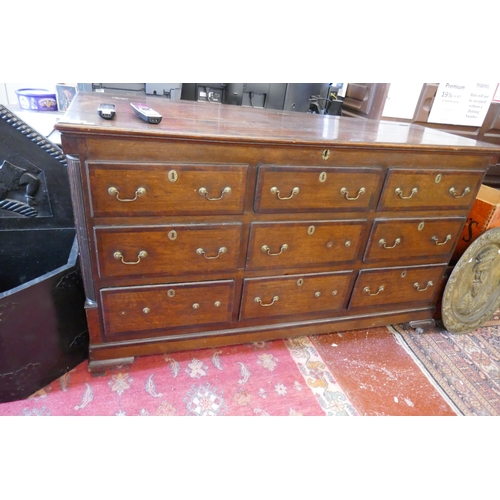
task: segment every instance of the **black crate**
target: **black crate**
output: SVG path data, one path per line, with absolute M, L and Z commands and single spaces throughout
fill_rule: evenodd
M 78 255 L 66 160 L 60 148 L 53 144 L 5 107 L 0 104 L 0 403 L 26 398 L 88 358 L 88 333 L 84 307 L 85 297 L 78 262 Z

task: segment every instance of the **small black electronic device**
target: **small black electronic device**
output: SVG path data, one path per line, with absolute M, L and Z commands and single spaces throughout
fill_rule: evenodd
M 107 119 L 111 119 L 115 116 L 116 112 L 116 108 L 114 104 L 105 103 L 101 103 L 98 108 L 98 113 L 102 118 Z
M 162 115 L 145 104 L 143 103 L 129 103 L 135 112 L 140 118 L 149 123 L 156 124 L 160 123 L 162 119 Z

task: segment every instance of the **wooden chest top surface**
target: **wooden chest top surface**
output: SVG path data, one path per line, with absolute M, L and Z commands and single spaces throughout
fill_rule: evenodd
M 175 138 L 235 142 L 286 144 L 320 144 L 324 146 L 372 147 L 441 149 L 500 154 L 500 147 L 413 124 L 386 121 L 364 120 L 345 117 L 332 116 L 187 101 L 173 101 L 157 96 L 87 92 L 79 92 L 71 104 L 67 112 L 55 128 L 63 133 L 83 134 L 138 135 L 154 138 Z M 161 123 L 155 125 L 144 122 L 136 115 L 130 105 L 131 102 L 143 102 L 163 115 Z M 111 120 L 102 119 L 96 111 L 100 103 L 113 103 L 116 107 L 116 116 Z

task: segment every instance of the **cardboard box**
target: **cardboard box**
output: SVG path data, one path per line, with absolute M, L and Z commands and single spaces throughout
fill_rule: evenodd
M 474 203 L 455 250 L 453 257 L 453 261 L 457 262 L 465 251 L 475 239 L 488 230 L 495 227 L 500 227 L 500 190 L 485 185 L 481 185 L 479 192 Z

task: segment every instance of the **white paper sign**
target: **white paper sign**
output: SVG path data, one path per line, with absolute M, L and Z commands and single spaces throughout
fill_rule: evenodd
M 428 123 L 434 123 L 469 126 L 481 126 L 488 110 L 497 86 L 497 83 L 471 83 L 467 84 L 447 83 L 440 83 L 429 116 Z

